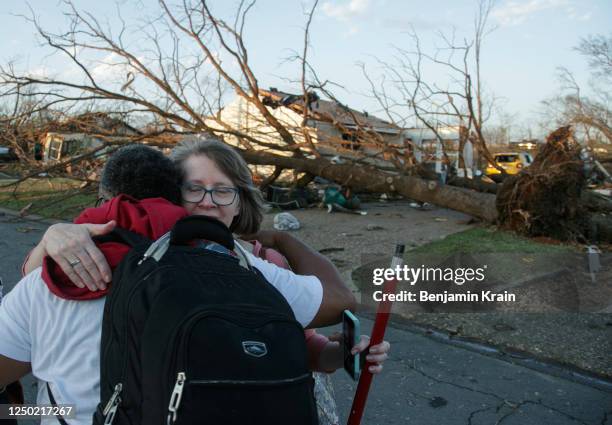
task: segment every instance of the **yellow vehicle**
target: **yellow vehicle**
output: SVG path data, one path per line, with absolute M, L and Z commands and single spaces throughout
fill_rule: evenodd
M 495 163 L 505 171 L 509 175 L 517 174 L 524 168 L 530 165 L 533 160 L 530 154 L 526 153 L 508 152 L 503 153 L 498 153 L 494 155 Z M 496 177 L 500 179 L 503 173 L 492 165 L 492 164 L 488 164 L 484 174 L 496 180 Z

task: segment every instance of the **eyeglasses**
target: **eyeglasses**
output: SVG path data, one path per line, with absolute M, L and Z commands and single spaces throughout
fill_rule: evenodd
M 185 202 L 194 203 L 200 203 L 205 197 L 210 192 L 212 201 L 216 206 L 225 206 L 230 205 L 234 202 L 239 191 L 239 188 L 223 187 L 218 187 L 211 189 L 207 189 L 201 186 L 193 184 L 184 184 L 181 188 L 182 197 Z

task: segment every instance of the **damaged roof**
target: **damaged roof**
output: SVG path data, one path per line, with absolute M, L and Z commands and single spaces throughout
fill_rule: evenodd
M 49 124 L 48 131 L 58 133 L 100 133 L 119 136 L 142 135 L 142 132 L 131 126 L 122 120 L 104 112 L 91 112 L 86 113 L 60 121 L 56 121 Z
M 322 121 L 335 121 L 348 128 L 364 127 L 375 131 L 381 133 L 399 134 L 401 129 L 397 126 L 365 112 L 360 112 L 334 101 L 320 99 L 316 92 L 309 92 L 310 110 L 314 119 Z M 274 108 L 282 106 L 288 107 L 299 113 L 303 113 L 304 103 L 304 96 L 300 94 L 292 94 L 279 91 L 274 88 L 268 90 L 260 89 L 259 92 L 265 105 Z

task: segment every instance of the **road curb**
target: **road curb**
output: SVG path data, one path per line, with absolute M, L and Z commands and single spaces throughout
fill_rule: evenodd
M 442 343 L 458 347 L 484 355 L 522 366 L 543 373 L 561 378 L 607 392 L 612 393 L 612 378 L 591 371 L 585 370 L 577 366 L 556 361 L 550 358 L 543 358 L 525 351 L 484 343 L 472 338 L 456 336 L 437 328 L 419 325 L 399 315 L 391 313 L 390 326 L 429 338 Z M 376 319 L 375 314 L 372 310 L 361 310 L 359 314 L 372 320 Z

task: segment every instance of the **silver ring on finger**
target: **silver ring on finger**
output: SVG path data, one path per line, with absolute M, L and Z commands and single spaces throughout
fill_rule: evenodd
M 71 267 L 75 267 L 77 265 L 81 263 L 81 260 L 77 258 L 76 259 L 69 261 L 69 263 Z

